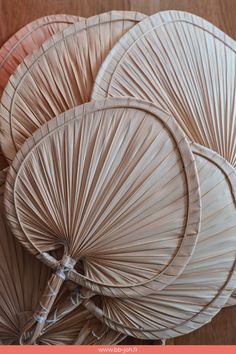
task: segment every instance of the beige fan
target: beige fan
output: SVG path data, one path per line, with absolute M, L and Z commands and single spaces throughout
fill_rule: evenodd
M 80 17 L 68 15 L 51 15 L 36 20 L 28 24 L 22 28 L 3 45 L 0 49 L 0 98 L 10 77 L 15 71 L 17 67 L 24 59 L 27 56 L 37 49 L 50 37 L 54 34 L 61 31 L 70 24 L 84 19 Z M 7 163 L 0 149 L 0 170 L 6 167 Z
M 94 80 L 101 64 L 110 50 L 122 35 L 146 16 L 135 12 L 124 12 L 110 12 L 92 17 L 85 21 L 78 22 L 50 39 L 36 52 L 25 60 L 10 79 L 2 98 L 1 113 L 1 139 L 2 149 L 7 159 L 11 161 L 25 140 L 40 126 L 60 113 L 90 100 L 90 96 Z
M 0 239 L 0 258 L 1 262 L 0 273 L 0 339 L 2 344 L 19 344 L 19 332 L 25 321 L 31 317 L 34 310 L 37 305 L 42 293 L 42 289 L 46 286 L 50 272 L 48 268 L 43 265 L 34 257 L 26 252 L 20 245 L 12 235 L 5 222 L 5 218 L 3 208 L 3 195 L 4 171 L 0 171 L 0 228 L 1 232 Z
M 198 183 L 194 159 L 187 140 L 175 121 L 171 117 L 156 109 L 154 105 L 137 100 L 111 99 L 83 105 L 69 111 L 50 121 L 40 129 L 23 145 L 10 168 L 6 184 L 5 205 L 9 222 L 15 235 L 27 249 L 55 270 L 37 313 L 33 319 L 40 323 L 35 333 L 39 334 L 56 297 L 45 296 L 54 288 L 53 295 L 57 293 L 66 277 L 93 291 L 85 292 L 85 296 L 89 297 L 96 293 L 114 297 L 141 296 L 166 287 L 183 271 L 193 252 L 197 238 L 199 226 L 200 207 Z M 62 248 L 62 257 L 60 262 L 51 256 L 50 251 Z M 73 270 L 76 263 L 80 266 L 80 271 Z
M 15 71 L 18 65 L 24 60 L 26 56 L 33 53 L 33 51 L 37 49 L 49 38 L 56 33 L 60 32 L 68 26 L 68 25 L 83 19 L 83 18 L 75 16 L 69 15 L 58 15 L 46 16 L 38 19 L 28 24 L 22 28 L 7 41 L 0 49 L 0 75 L 1 79 L 0 84 L 0 98 L 10 77 Z
M 16 242 L 5 223 L 5 218 L 3 208 L 3 193 L 6 171 L 0 171 L 0 203 L 1 207 L 0 218 L 1 231 L 0 254 L 1 259 L 0 280 L 0 337 L 3 344 L 19 344 L 19 340 L 20 332 L 25 322 L 32 316 L 32 312 L 38 304 L 43 288 L 47 283 L 50 273 L 48 269 L 31 256 Z M 49 315 L 49 319 L 44 329 L 43 334 L 38 340 L 37 344 L 51 344 L 55 345 L 64 344 L 115 344 L 120 342 L 126 337 L 125 335 L 114 331 L 98 320 L 89 311 L 82 307 L 70 314 L 80 300 L 78 292 L 74 291 L 68 296 L 69 289 L 64 289 L 60 295 L 53 312 Z M 68 310 L 69 306 L 63 311 L 63 306 L 66 302 L 65 295 L 71 303 L 71 309 Z
M 195 251 L 182 274 L 171 284 L 164 289 L 152 295 L 137 299 L 103 298 L 101 307 L 97 306 L 90 299 L 83 303 L 88 309 L 112 328 L 117 329 L 127 334 L 142 338 L 169 338 L 188 333 L 200 327 L 211 320 L 214 315 L 218 312 L 228 299 L 236 285 L 235 257 L 236 243 L 236 173 L 233 167 L 222 158 L 214 152 L 198 145 L 193 145 L 193 150 L 196 160 L 199 175 L 202 205 L 202 212 L 201 229 Z
M 155 103 L 161 108 L 173 115 L 190 139 L 217 152 L 226 159 L 234 166 L 236 166 L 236 54 L 236 42 L 230 38 L 213 25 L 198 17 L 187 13 L 175 11 L 168 11 L 153 15 L 131 29 L 118 43 L 112 50 L 99 71 L 93 91 L 92 99 L 104 98 L 108 96 L 130 96 L 147 100 Z

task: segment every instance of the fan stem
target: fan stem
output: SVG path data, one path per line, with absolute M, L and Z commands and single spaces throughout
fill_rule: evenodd
M 48 282 L 45 290 L 41 298 L 38 311 L 36 311 L 30 321 L 26 323 L 20 338 L 20 344 L 34 344 L 36 340 L 41 334 L 44 327 L 49 313 L 54 303 L 60 289 L 62 285 L 66 278 L 65 272 L 69 269 L 73 268 L 76 262 L 68 256 L 64 256 L 61 261 L 59 265 L 55 271 L 51 276 Z

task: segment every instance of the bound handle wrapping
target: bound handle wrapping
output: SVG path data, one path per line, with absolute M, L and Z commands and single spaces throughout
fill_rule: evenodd
M 29 322 L 27 322 L 23 329 L 22 333 L 20 337 L 20 344 L 34 344 L 36 340 L 41 334 L 43 328 L 47 319 L 49 313 L 54 303 L 60 289 L 62 285 L 66 278 L 66 273 L 69 269 L 73 269 L 76 262 L 68 256 L 64 256 L 63 258 L 49 280 L 40 301 L 38 310 L 33 314 L 33 318 L 31 318 Z

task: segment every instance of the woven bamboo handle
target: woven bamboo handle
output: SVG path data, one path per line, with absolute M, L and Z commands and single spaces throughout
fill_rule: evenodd
M 43 329 L 49 313 L 54 303 L 60 289 L 62 285 L 66 278 L 65 272 L 69 269 L 73 268 L 76 262 L 72 259 L 67 256 L 63 258 L 55 272 L 52 275 L 47 284 L 47 286 L 41 298 L 39 305 L 39 309 L 35 312 L 33 316 L 28 323 L 24 326 L 23 331 L 20 337 L 20 344 L 34 344 L 37 338 L 40 336 Z
M 44 326 L 43 332 L 48 330 L 54 323 L 60 320 L 65 316 L 72 312 L 73 311 L 84 301 L 85 297 L 82 295 L 80 287 L 77 287 L 66 300 L 60 307 L 61 308 L 56 308 L 55 311 L 48 316 L 45 327 Z

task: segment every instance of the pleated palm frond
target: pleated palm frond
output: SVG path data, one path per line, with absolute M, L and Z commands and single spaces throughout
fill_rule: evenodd
M 211 320 L 226 302 L 236 285 L 235 253 L 236 247 L 236 173 L 233 167 L 222 158 L 214 152 L 198 145 L 193 145 L 193 150 L 196 160 L 199 175 L 202 205 L 202 211 L 201 228 L 194 254 L 181 275 L 171 284 L 161 291 L 143 298 L 137 299 L 103 298 L 103 303 L 100 308 L 95 306 L 91 300 L 87 301 L 86 307 L 104 321 L 112 328 L 122 331 L 126 334 L 149 339 L 174 337 L 188 333 L 200 327 Z
M 34 131 L 48 120 L 69 109 L 90 100 L 91 89 L 97 73 L 101 64 L 110 50 L 122 35 L 146 16 L 135 12 L 124 12 L 110 12 L 92 17 L 85 21 L 78 22 L 49 39 L 40 49 L 36 51 L 21 64 L 9 81 L 2 96 L 0 111 L 1 115 L 1 139 L 2 149 L 6 157 L 11 161 L 23 143 Z
M 171 117 L 156 109 L 154 105 L 136 100 L 111 99 L 83 105 L 65 113 L 47 123 L 29 138 L 18 153 L 9 171 L 6 184 L 5 203 L 8 218 L 15 235 L 29 251 L 47 261 L 49 251 L 62 247 L 65 255 L 81 263 L 82 272 L 72 270 L 68 273 L 71 279 L 96 292 L 112 296 L 140 296 L 162 288 L 173 281 L 183 270 L 190 258 L 196 243 L 200 220 L 200 207 L 198 181 L 195 163 L 189 144 L 182 131 Z
M 8 172 L 8 168 L 6 168 L 0 171 L 0 184 L 1 190 L 0 188 L 1 194 L 2 196 L 4 192 L 4 186 L 3 186 L 5 183 L 6 177 Z
M 226 159 L 235 167 L 236 163 L 236 42 L 210 23 L 196 16 L 187 13 L 175 11 L 167 11 L 153 15 L 131 29 L 118 43 L 112 50 L 106 59 L 99 72 L 93 90 L 92 99 L 104 98 L 108 96 L 116 97 L 123 96 L 130 96 L 155 102 L 159 107 L 172 114 L 184 130 L 191 140 L 214 150 Z
M 15 71 L 17 67 L 28 55 L 32 54 L 34 50 L 38 49 L 46 40 L 56 33 L 60 32 L 64 29 L 69 25 L 73 23 L 83 19 L 83 18 L 75 16 L 69 15 L 55 15 L 47 16 L 40 18 L 28 24 L 22 28 L 11 37 L 0 49 L 0 75 L 1 79 L 0 84 L 0 98 L 10 77 Z
M 0 175 L 0 231 L 0 258 L 1 262 L 0 271 L 0 337 L 2 344 L 18 344 L 21 329 L 25 321 L 30 317 L 37 306 L 43 289 L 47 283 L 48 278 L 50 274 L 50 270 L 26 251 L 13 236 L 6 224 L 3 206 L 3 198 L 4 180 L 3 173 L 1 170 Z

